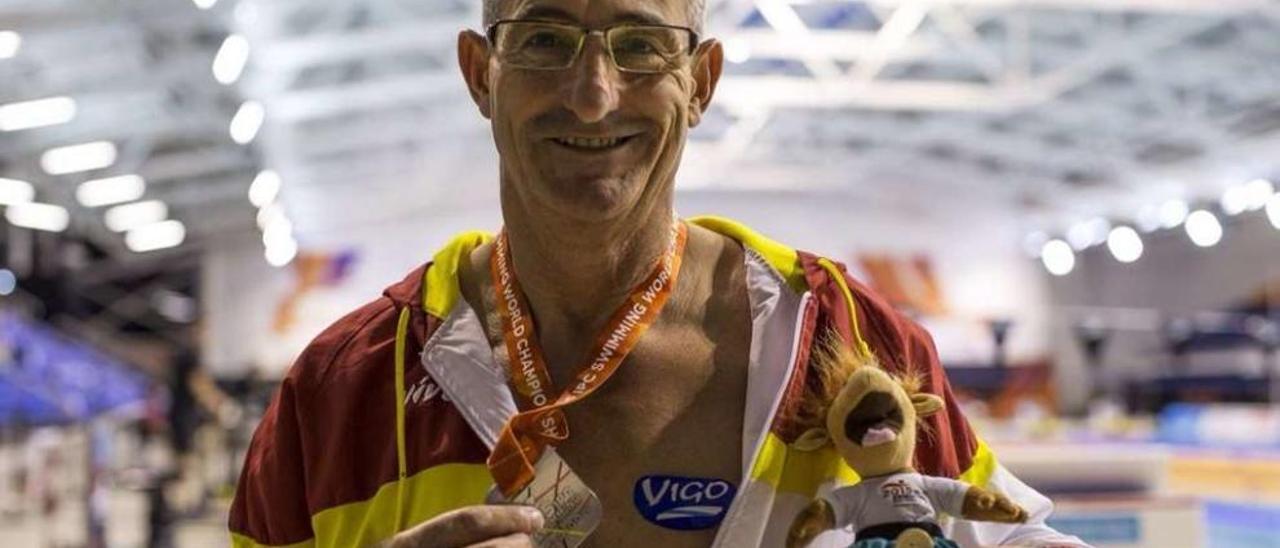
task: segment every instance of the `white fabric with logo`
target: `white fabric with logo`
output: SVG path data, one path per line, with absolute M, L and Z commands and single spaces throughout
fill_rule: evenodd
M 836 489 L 823 497 L 832 505 L 837 527 L 842 528 L 852 526 L 854 531 L 876 525 L 903 522 L 929 522 L 937 524 L 939 511 L 955 516 L 960 515 L 968 485 L 956 480 L 922 475 L 918 473 L 900 473 L 880 477 L 865 479 L 854 485 Z

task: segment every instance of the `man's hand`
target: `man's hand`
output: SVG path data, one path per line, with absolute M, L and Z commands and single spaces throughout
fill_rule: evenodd
M 810 503 L 795 519 L 789 531 L 786 544 L 786 548 L 803 548 L 811 542 L 821 533 L 834 527 L 835 518 L 831 505 L 824 499 L 817 499 Z
M 467 507 L 445 513 L 399 534 L 383 544 L 383 548 L 532 548 L 530 535 L 544 527 L 544 518 L 537 509 L 527 506 L 508 506 L 488 505 Z
M 1011 523 L 1024 523 L 1027 518 L 1027 512 L 1002 494 L 991 492 L 976 486 L 971 486 L 965 495 L 962 512 L 965 519 L 994 522 Z

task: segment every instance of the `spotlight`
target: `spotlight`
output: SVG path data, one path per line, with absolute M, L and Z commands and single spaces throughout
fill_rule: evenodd
M 1042 250 L 1041 259 L 1046 269 L 1052 274 L 1056 276 L 1063 276 L 1069 273 L 1074 269 L 1075 263 L 1075 256 L 1071 246 L 1066 242 L 1058 239 L 1054 239 L 1046 243 Z
M 1223 233 L 1223 228 L 1216 216 L 1205 210 L 1198 210 L 1188 215 L 1185 228 L 1188 235 L 1194 244 L 1200 247 L 1210 247 L 1215 245 L 1221 240 Z
M 1143 253 L 1144 246 L 1140 236 L 1134 229 L 1126 226 L 1121 226 L 1112 230 L 1107 240 L 1108 247 L 1115 259 L 1123 263 L 1131 263 L 1139 259 Z
M 1161 227 L 1168 229 L 1175 228 L 1184 222 L 1188 215 L 1189 208 L 1186 202 L 1182 200 L 1170 200 L 1161 205 L 1160 211 Z
M 1273 227 L 1280 231 L 1280 193 L 1275 193 L 1268 201 L 1265 207 L 1268 218 Z
M 245 101 L 231 120 L 229 131 L 231 138 L 238 144 L 244 145 L 253 141 L 265 120 L 265 110 L 261 103 L 254 101 Z

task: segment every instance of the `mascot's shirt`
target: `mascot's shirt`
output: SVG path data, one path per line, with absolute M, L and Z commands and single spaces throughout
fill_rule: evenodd
M 855 531 L 876 525 L 905 522 L 918 523 L 925 522 L 938 523 L 937 511 L 960 516 L 968 484 L 950 479 L 927 476 L 916 473 L 901 473 L 866 479 L 852 486 L 837 488 L 824 497 L 832 506 L 838 527 L 853 526 Z

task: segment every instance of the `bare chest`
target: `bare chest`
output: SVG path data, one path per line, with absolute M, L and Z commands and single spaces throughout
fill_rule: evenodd
M 566 410 L 571 435 L 558 449 L 565 461 L 601 499 L 605 518 L 585 546 L 615 547 L 660 545 L 666 547 L 709 546 L 714 538 L 716 528 L 690 531 L 676 530 L 669 521 L 658 520 L 653 508 L 680 503 L 672 487 L 723 482 L 736 487 L 742 476 L 742 425 L 749 340 L 722 340 L 715 344 L 700 329 L 657 326 L 651 329 L 609 381 L 600 390 Z

